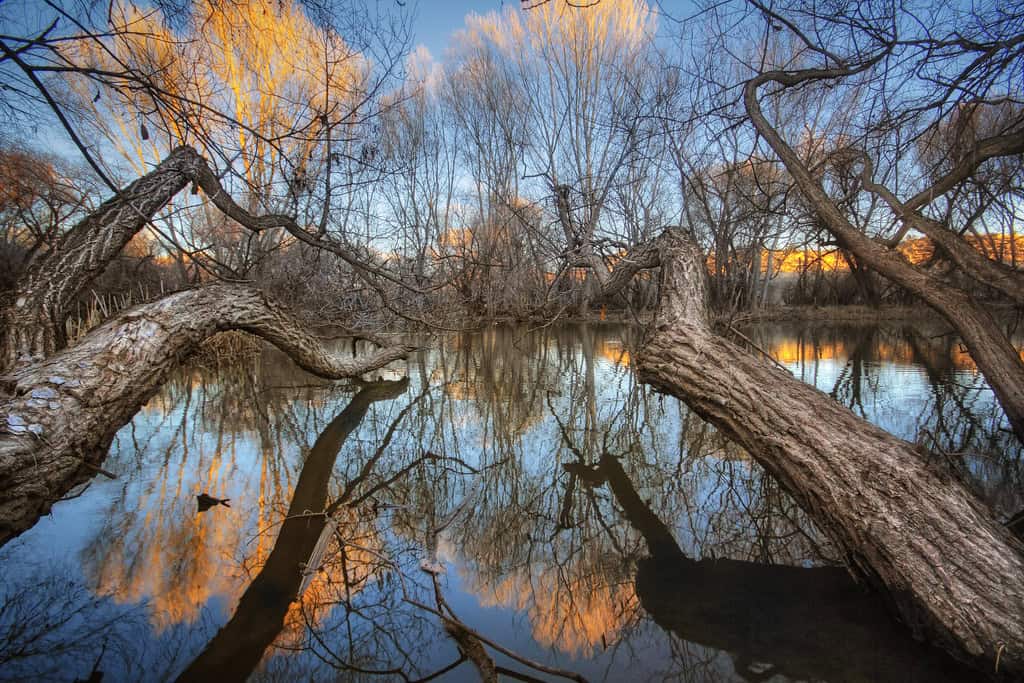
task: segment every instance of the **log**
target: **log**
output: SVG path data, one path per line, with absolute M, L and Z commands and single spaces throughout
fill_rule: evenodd
M 809 567 L 774 565 L 728 559 L 694 559 L 686 556 L 665 524 L 642 499 L 618 461 L 605 452 L 598 467 L 630 525 L 643 535 L 649 554 L 637 564 L 636 593 L 641 605 L 659 626 L 685 640 L 730 653 L 739 675 L 746 680 L 766 680 L 778 674 L 794 680 L 861 681 L 976 681 L 977 675 L 934 649 L 913 640 L 907 630 L 891 618 L 875 595 L 868 595 L 841 566 Z M 752 663 L 770 663 L 770 668 L 757 674 L 751 671 Z
M 680 229 L 667 229 L 658 239 L 661 266 L 659 310 L 637 358 L 640 379 L 682 400 L 695 412 L 740 445 L 783 486 L 844 553 L 846 564 L 855 576 L 878 591 L 915 637 L 932 642 L 990 677 L 1020 680 L 1024 675 L 1024 547 L 964 485 L 934 462 L 930 463 L 910 444 L 864 421 L 825 394 L 747 352 L 712 331 L 706 306 L 707 277 L 701 253 Z
M 0 380 L 0 545 L 32 525 L 58 499 L 102 463 L 114 435 L 162 385 L 169 372 L 211 335 L 224 330 L 243 330 L 266 339 L 290 356 L 300 367 L 319 376 L 332 379 L 357 377 L 406 356 L 414 347 L 403 345 L 382 348 L 364 357 L 335 356 L 287 314 L 283 308 L 249 285 L 223 283 L 172 294 L 155 302 L 126 311 L 88 333 L 79 343 L 38 363 L 17 370 Z

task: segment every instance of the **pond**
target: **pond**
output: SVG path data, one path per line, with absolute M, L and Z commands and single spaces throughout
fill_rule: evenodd
M 564 680 L 554 669 L 592 680 L 900 681 L 973 680 L 938 652 L 914 642 L 875 599 L 850 581 L 830 543 L 754 461 L 677 401 L 640 385 L 630 367 L 631 331 L 618 325 L 563 325 L 538 329 L 499 327 L 443 338 L 370 384 L 323 382 L 303 372 L 274 350 L 224 368 L 183 367 L 117 436 L 103 467 L 117 478 L 99 477 L 69 495 L 35 526 L 0 549 L 0 679 L 139 681 L 168 680 L 479 680 L 472 662 L 463 660 L 452 630 L 470 629 L 510 653 L 488 649 L 507 680 Z M 990 391 L 954 338 L 924 327 L 788 325 L 757 326 L 745 332 L 757 348 L 872 422 L 929 450 L 938 467 L 951 467 L 1002 515 L 1022 508 L 1021 454 Z M 197 504 L 200 494 L 228 502 Z

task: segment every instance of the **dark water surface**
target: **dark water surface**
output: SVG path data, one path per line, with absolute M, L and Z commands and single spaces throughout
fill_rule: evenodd
M 140 680 L 414 680 L 426 678 L 460 660 L 460 651 L 435 612 L 441 611 L 524 658 L 600 680 L 899 681 L 972 680 L 939 654 L 915 642 L 835 564 L 837 553 L 778 486 L 741 449 L 723 439 L 679 402 L 638 384 L 630 368 L 628 329 L 615 326 L 566 326 L 535 331 L 510 327 L 451 337 L 368 386 L 317 381 L 274 352 L 228 368 L 183 370 L 118 434 L 105 465 L 118 479 L 97 479 L 0 551 L 0 679 L 31 680 Z M 989 391 L 956 341 L 936 330 L 883 327 L 812 327 L 790 325 L 755 327 L 749 336 L 796 374 L 876 423 L 954 465 L 1001 514 L 1021 508 L 1021 456 Z M 540 680 L 565 680 L 496 654 L 497 664 Z M 432 680 L 477 680 L 474 666 L 465 661 Z M 199 513 L 196 496 L 203 493 L 231 500 Z

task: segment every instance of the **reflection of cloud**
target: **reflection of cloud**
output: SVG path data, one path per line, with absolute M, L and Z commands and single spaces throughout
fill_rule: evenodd
M 567 578 L 560 567 L 553 565 L 534 566 L 532 571 L 511 573 L 488 589 L 475 589 L 482 606 L 504 606 L 528 613 L 533 637 L 542 646 L 555 648 L 575 656 L 588 654 L 599 646 L 609 646 L 616 642 L 627 626 L 634 622 L 638 615 L 639 604 L 632 580 L 612 585 L 600 572 L 578 576 L 570 570 L 571 577 Z M 479 582 L 479 575 L 470 579 Z

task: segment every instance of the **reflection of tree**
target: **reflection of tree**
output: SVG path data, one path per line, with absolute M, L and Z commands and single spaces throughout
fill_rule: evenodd
M 622 453 L 641 475 L 645 494 L 662 513 L 688 529 L 690 546 L 707 555 L 749 557 L 796 563 L 821 557 L 823 544 L 794 503 L 744 453 L 674 401 L 661 399 L 637 382 L 619 355 L 606 359 L 610 339 L 621 331 L 597 328 L 554 347 L 557 352 L 533 362 L 547 361 L 553 369 L 545 374 L 554 378 L 540 404 L 550 414 L 512 442 L 508 457 L 482 473 L 473 515 L 451 528 L 447 542 L 464 564 L 463 577 L 483 604 L 508 606 L 528 615 L 535 641 L 573 655 L 592 655 L 596 649 L 625 642 L 638 624 L 639 613 L 633 587 L 633 565 L 640 555 L 641 541 L 616 513 L 610 497 L 592 480 L 593 465 L 609 450 Z
M 210 372 L 181 372 L 121 433 L 109 467 L 130 477 L 109 503 L 103 523 L 81 556 L 87 583 L 123 613 L 148 614 L 154 651 L 142 665 L 148 678 L 178 673 L 224 622 L 220 610 L 239 606 L 232 621 L 255 620 L 256 609 L 243 611 L 239 596 L 269 582 L 278 631 L 257 667 L 260 679 L 317 679 L 364 670 L 416 677 L 459 657 L 438 616 L 404 603 L 406 594 L 432 604 L 432 589 L 419 564 L 455 566 L 459 588 L 481 604 L 507 607 L 522 616 L 537 644 L 557 657 L 623 659 L 639 656 L 651 639 L 678 654 L 688 676 L 701 661 L 713 679 L 734 666 L 722 649 L 743 654 L 770 641 L 731 636 L 711 623 L 705 638 L 676 612 L 686 587 L 663 576 L 687 568 L 643 558 L 651 544 L 607 485 L 601 462 L 616 453 L 638 497 L 664 528 L 663 536 L 698 567 L 685 576 L 725 592 L 725 579 L 701 574 L 705 559 L 730 568 L 733 560 L 754 588 L 762 579 L 751 563 L 799 566 L 832 561 L 834 552 L 785 492 L 746 453 L 676 401 L 638 384 L 625 359 L 629 340 L 620 326 L 546 328 L 528 333 L 502 328 L 449 339 L 410 364 L 410 383 L 420 391 L 413 401 L 376 404 L 319 469 L 316 455 L 335 426 L 345 395 L 265 356 Z M 859 394 L 864 411 L 877 411 L 894 381 L 885 363 L 937 380 L 954 376 L 900 415 L 911 437 L 920 425 L 942 424 L 946 451 L 997 444 L 984 408 L 960 370 L 945 370 L 956 344 L 943 338 L 917 341 L 916 351 L 902 332 L 880 329 L 868 335 L 803 331 L 759 342 L 766 348 L 793 348 L 810 380 L 815 374 L 844 400 Z M 323 534 L 323 516 L 304 517 L 295 529 L 289 520 L 313 477 L 327 488 L 323 503 L 305 505 L 314 514 L 339 501 L 334 534 Z M 231 497 L 233 506 L 195 515 L 195 493 Z M 292 587 L 317 541 L 324 541 L 320 571 L 306 574 L 307 586 Z M 1003 460 L 986 460 L 982 480 L 1018 481 Z M 650 600 L 668 605 L 654 620 L 685 639 L 665 638 L 643 611 Z M 959 410 L 971 412 L 980 424 L 959 426 Z M 305 462 L 296 457 L 322 432 Z M 766 592 L 775 582 L 770 571 L 763 580 Z M 783 664 L 757 650 L 756 658 Z M 500 644 L 505 634 L 485 632 Z
M 209 680 L 215 677 L 243 680 L 251 673 L 267 648 L 283 628 L 293 600 L 302 593 L 300 589 L 305 572 L 319 567 L 306 565 L 318 544 L 330 540 L 339 523 L 325 511 L 331 472 L 342 445 L 365 415 L 373 401 L 394 399 L 406 389 L 407 381 L 364 387 L 319 436 L 304 464 L 294 490 L 291 503 L 274 546 L 262 568 L 242 596 L 234 616 L 218 633 L 202 653 L 182 673 L 178 680 Z M 366 575 L 358 576 L 363 568 L 356 566 L 355 575 L 346 570 L 341 580 L 347 584 L 365 581 Z M 366 564 L 365 555 L 356 562 Z M 321 536 L 326 530 L 327 538 L 321 542 Z M 351 535 L 355 529 L 345 529 Z
M 104 656 L 122 658 L 122 665 L 131 659 L 131 631 L 134 626 L 132 618 L 116 610 L 110 610 L 103 598 L 95 596 L 83 586 L 58 572 L 46 576 L 30 573 L 22 580 L 4 575 L 0 581 L 0 681 L 55 680 L 77 675 L 87 678 L 92 670 L 102 676 L 100 661 Z
M 639 563 L 635 587 L 641 604 L 659 625 L 683 639 L 732 653 L 737 674 L 750 681 L 763 681 L 778 675 L 801 679 L 838 681 L 973 680 L 972 676 L 938 653 L 912 640 L 906 628 L 891 619 L 878 601 L 865 594 L 841 567 L 797 567 L 724 559 L 693 560 L 685 555 L 670 530 L 640 497 L 618 460 L 608 454 L 601 459 L 600 469 L 629 523 L 643 535 L 650 555 Z
M 867 419 L 933 453 L 937 467 L 952 463 L 962 476 L 968 477 L 987 501 L 1006 514 L 1021 507 L 1022 447 L 1006 428 L 1003 411 L 956 336 L 940 325 L 924 323 L 915 326 L 866 324 L 843 326 L 803 326 L 795 332 L 789 327 L 765 326 L 753 332 L 759 343 L 777 359 L 795 368 L 802 379 L 830 392 L 832 397 Z
M 271 535 L 256 534 L 255 543 L 246 544 L 248 529 L 272 528 L 287 506 L 294 479 L 294 456 L 320 428 L 319 407 L 328 405 L 336 391 L 272 357 L 257 356 L 216 370 L 186 368 L 177 374 L 119 437 L 121 445 L 129 432 L 134 448 L 114 449 L 113 468 L 135 472 L 120 495 L 111 500 L 104 524 L 82 555 L 84 569 L 94 590 L 124 604 L 147 603 L 151 622 L 162 635 L 174 624 L 195 623 L 211 597 L 223 597 L 231 603 L 243 589 L 248 573 L 257 570 L 266 558 Z M 195 515 L 195 496 L 202 492 L 233 499 L 234 508 L 219 508 L 215 516 Z M 225 562 L 235 552 L 240 553 L 236 564 Z

